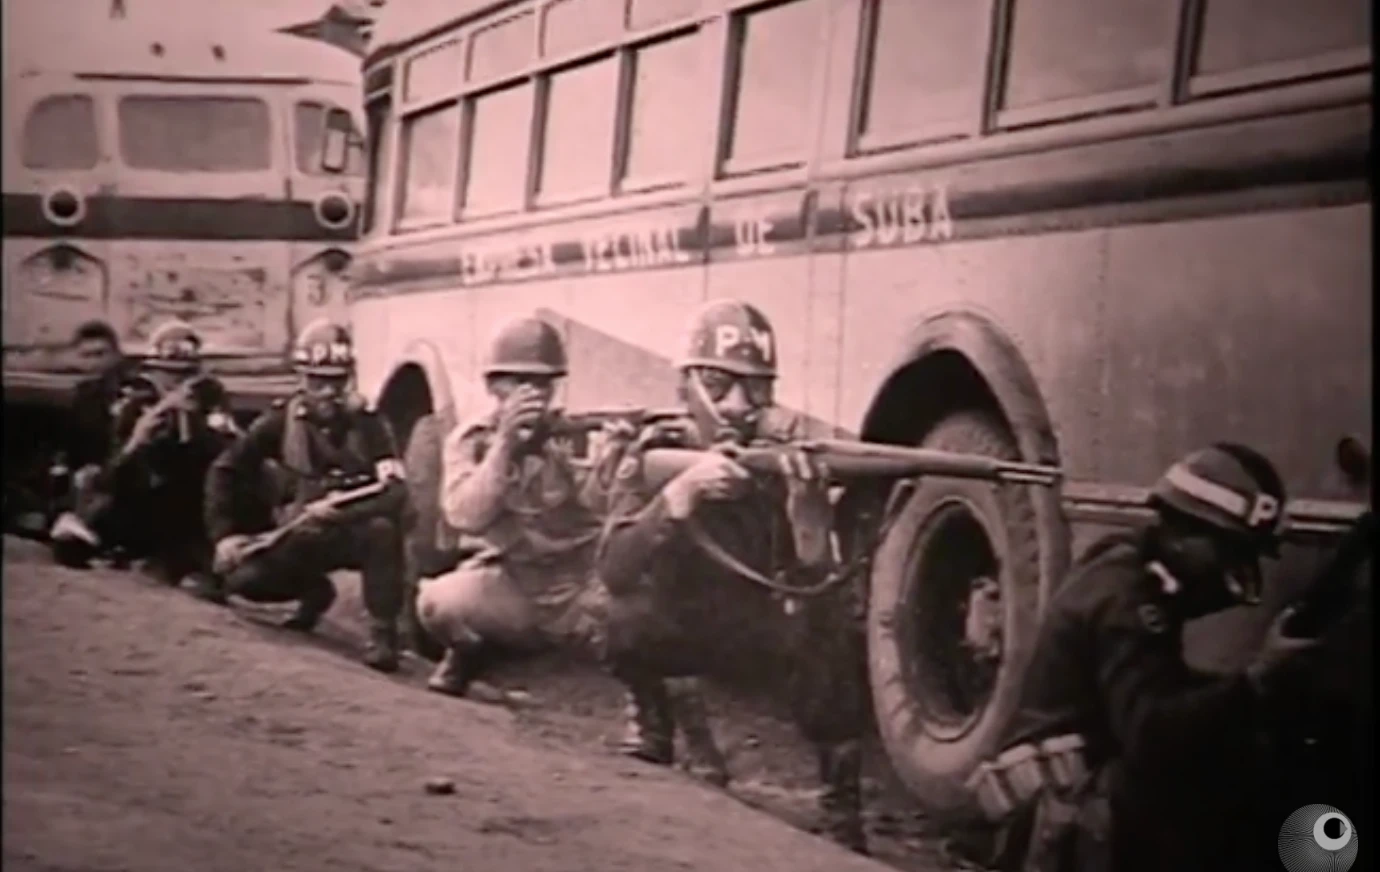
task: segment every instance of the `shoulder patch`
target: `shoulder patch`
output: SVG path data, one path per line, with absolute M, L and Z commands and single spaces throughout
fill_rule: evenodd
M 1163 609 L 1159 605 L 1146 603 L 1138 607 L 1137 612 L 1142 625 L 1149 632 L 1153 634 L 1162 634 L 1168 627 L 1168 619 Z

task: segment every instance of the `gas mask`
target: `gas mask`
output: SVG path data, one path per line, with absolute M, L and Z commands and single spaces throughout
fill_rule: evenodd
M 773 384 L 770 378 L 743 376 L 716 368 L 693 367 L 686 370 L 686 399 L 688 408 L 700 431 L 702 437 L 710 444 L 721 444 L 727 442 L 744 445 L 756 438 L 763 413 L 773 404 Z

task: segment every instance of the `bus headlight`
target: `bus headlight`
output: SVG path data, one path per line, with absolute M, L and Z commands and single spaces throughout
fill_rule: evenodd
M 105 314 L 104 293 L 107 280 L 105 265 L 71 245 L 59 244 L 33 254 L 20 263 L 15 276 L 15 283 L 18 294 L 18 341 L 22 344 L 64 344 L 70 340 L 72 331 L 82 322 Z

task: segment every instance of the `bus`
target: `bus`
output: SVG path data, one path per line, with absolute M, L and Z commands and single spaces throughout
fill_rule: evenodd
M 345 317 L 345 294 L 365 176 L 358 58 L 325 44 L 277 33 L 94 16 L 35 12 L 13 21 L 7 3 L 4 91 L 3 350 L 7 431 L 34 435 L 62 430 L 60 411 L 81 371 L 67 350 L 75 327 L 93 318 L 108 321 L 133 357 L 145 353 L 150 332 L 168 318 L 181 318 L 201 332 L 211 367 L 224 378 L 238 408 L 252 411 L 292 385 L 288 347 L 297 328 L 326 313 Z M 42 477 L 49 439 L 6 439 L 22 457 L 7 449 L 7 480 L 27 469 Z
M 813 434 L 946 449 L 1060 466 L 1067 479 L 1059 489 L 922 479 L 881 529 L 866 587 L 869 667 L 877 728 L 897 773 L 930 809 L 971 809 L 965 781 L 1010 718 L 1044 602 L 1093 535 L 1145 521 L 1147 486 L 1182 453 L 1224 438 L 1253 444 L 1278 462 L 1290 487 L 1289 548 L 1267 585 L 1271 605 L 1360 507 L 1331 464 L 1337 438 L 1370 422 L 1370 4 L 1357 0 L 514 0 L 499 2 L 389 4 L 379 15 L 364 72 L 370 179 L 350 298 L 362 386 L 406 442 L 414 477 L 436 473 L 435 441 L 472 403 L 485 339 L 497 320 L 533 310 L 563 329 L 572 362 L 563 400 L 570 410 L 665 406 L 674 396 L 674 360 L 691 312 L 706 299 L 734 297 L 761 307 L 779 332 L 778 402 L 804 416 Z M 1207 668 L 1232 669 L 1263 631 L 1269 609 L 1239 609 L 1190 627 L 1190 654 Z M 884 489 L 854 487 L 849 517 L 874 517 Z

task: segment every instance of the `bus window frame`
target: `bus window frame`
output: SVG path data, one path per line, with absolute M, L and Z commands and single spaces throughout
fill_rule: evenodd
M 246 183 L 255 178 L 262 180 L 272 177 L 286 178 L 295 168 L 295 152 L 283 150 L 284 141 L 291 145 L 292 118 L 291 103 L 283 103 L 284 96 L 294 102 L 297 98 L 277 91 L 240 90 L 236 91 L 218 91 L 199 82 L 187 83 L 160 81 L 135 80 L 127 82 L 119 82 L 108 102 L 113 129 L 113 138 L 110 145 L 110 158 L 124 174 L 156 176 L 184 176 Z M 179 99 L 219 99 L 257 102 L 266 108 L 267 127 L 268 166 L 234 170 L 174 169 L 162 167 L 138 167 L 129 162 L 125 153 L 122 132 L 124 123 L 120 111 L 121 103 L 132 98 Z M 282 135 L 285 127 L 289 132 L 287 136 Z
M 18 172 L 42 175 L 60 174 L 65 175 L 80 175 L 95 172 L 110 160 L 112 130 L 109 126 L 107 107 L 108 97 L 87 83 L 71 80 L 51 88 L 42 88 L 34 91 L 31 99 L 14 99 L 18 94 L 10 96 L 10 102 L 21 102 L 24 107 L 15 129 L 16 140 L 13 145 L 14 167 Z M 26 149 L 29 124 L 36 109 L 50 99 L 81 97 L 89 101 L 91 108 L 92 131 L 96 147 L 95 159 L 89 166 L 66 168 L 35 167 L 29 164 Z M 50 81 L 45 78 L 36 81 Z
M 630 175 L 628 169 L 632 148 L 632 126 L 638 58 L 647 49 L 682 39 L 701 40 L 697 47 L 703 57 L 710 35 L 699 21 L 681 19 L 668 29 L 664 23 L 637 31 L 635 36 L 623 46 L 618 111 L 618 122 L 615 139 L 615 162 L 614 197 L 674 189 L 691 185 L 695 182 L 697 173 L 692 171 L 684 177 L 669 174 L 636 176 Z
M 1142 111 L 1160 105 L 1167 79 L 1175 79 L 1180 73 L 1178 61 L 1183 41 L 1183 0 L 1171 0 L 1167 4 L 1167 52 L 1169 61 L 1165 75 L 1145 85 L 1084 96 L 1052 100 L 1017 108 L 1004 108 L 1005 94 L 1009 74 L 1014 21 L 1012 10 L 1015 0 L 995 0 L 997 14 L 993 29 L 991 52 L 990 78 L 987 83 L 988 99 L 987 121 L 984 132 L 989 133 L 1052 124 L 1070 122 L 1101 116 Z
M 865 133 L 863 126 L 872 89 L 881 0 L 858 0 L 859 20 L 849 111 L 846 152 L 849 156 L 860 156 L 904 148 L 921 147 L 960 140 L 970 140 L 983 134 L 989 110 L 986 104 L 993 82 L 992 56 L 996 30 L 1000 25 L 999 8 L 1003 0 L 967 0 L 987 4 L 984 13 L 987 24 L 979 36 L 974 63 L 977 75 L 978 95 L 968 115 L 961 119 L 925 124 L 884 133 Z
M 399 117 L 396 127 L 395 147 L 399 148 L 394 159 L 396 189 L 392 197 L 394 213 L 392 223 L 395 233 L 406 234 L 435 227 L 447 226 L 456 222 L 456 201 L 464 187 L 465 153 L 469 112 L 467 97 L 453 97 L 435 101 L 412 111 L 405 117 Z M 418 118 L 453 109 L 459 110 L 458 129 L 455 159 L 457 163 L 451 195 L 452 207 L 448 213 L 412 218 L 405 217 L 403 211 L 406 203 L 405 190 L 409 176 L 411 144 L 409 124 Z
M 534 94 L 534 120 L 531 193 L 531 208 L 538 210 L 554 208 L 611 197 L 615 194 L 618 164 L 620 132 L 626 127 L 623 100 L 628 72 L 628 60 L 624 48 L 620 47 L 613 50 L 592 55 L 587 55 L 558 67 L 550 67 L 537 74 L 538 85 Z M 563 73 L 611 60 L 616 64 L 615 77 L 613 128 L 604 183 L 599 188 L 590 187 L 555 195 L 545 194 L 541 188 L 547 148 L 546 136 L 548 129 L 552 78 Z
M 726 22 L 726 46 L 720 57 L 723 71 L 719 89 L 714 180 L 740 178 L 799 170 L 809 165 L 817 154 L 820 135 L 819 125 L 829 70 L 824 60 L 829 46 L 831 0 L 729 0 L 724 11 Z M 794 2 L 818 2 L 822 11 L 813 49 L 809 90 L 810 107 L 805 128 L 806 141 L 801 144 L 799 151 L 759 156 L 753 159 L 732 157 L 733 139 L 735 134 L 746 27 L 748 17 Z

